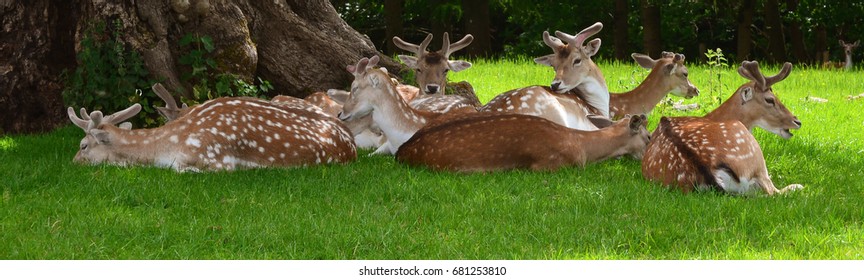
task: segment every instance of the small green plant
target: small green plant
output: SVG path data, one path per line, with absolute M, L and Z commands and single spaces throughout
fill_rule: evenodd
M 135 103 L 140 103 L 143 109 L 137 118 L 131 120 L 136 127 L 158 125 L 158 116 L 151 105 L 153 101 L 159 100 L 149 87 L 155 82 L 148 78 L 149 73 L 144 67 L 143 60 L 139 53 L 126 46 L 119 38 L 123 35 L 123 26 L 119 20 L 115 20 L 111 25 L 101 22 L 92 23 L 85 29 L 81 42 L 81 51 L 76 55 L 78 66 L 73 70 L 64 70 L 61 76 L 66 85 L 62 93 L 65 104 L 77 108 L 82 107 L 91 110 L 101 110 L 105 113 L 112 113 L 126 108 Z
M 193 98 L 197 101 L 227 96 L 241 96 L 264 97 L 264 93 L 274 88 L 268 81 L 257 78 L 257 84 L 247 82 L 237 75 L 230 73 L 220 73 L 217 62 L 213 57 L 213 53 L 216 49 L 212 38 L 208 36 L 202 36 L 190 33 L 184 36 L 179 42 L 180 46 L 190 50 L 179 58 L 178 62 L 190 70 L 182 74 L 183 81 L 192 85 L 193 93 Z
M 711 96 L 712 105 L 720 105 L 723 101 L 723 95 L 728 89 L 728 85 L 723 82 L 723 76 L 728 75 L 727 71 L 729 67 L 728 61 L 720 47 L 715 50 L 708 49 L 706 53 L 709 75 L 711 77 L 708 81 L 709 96 Z

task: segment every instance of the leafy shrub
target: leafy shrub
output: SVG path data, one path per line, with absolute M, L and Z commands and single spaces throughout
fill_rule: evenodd
M 181 77 L 184 82 L 192 85 L 194 100 L 199 101 L 228 96 L 240 96 L 263 97 L 265 93 L 274 87 L 267 81 L 257 78 L 258 84 L 249 83 L 236 74 L 219 72 L 216 60 L 212 57 L 215 47 L 211 37 L 189 33 L 179 40 L 180 47 L 190 50 L 179 58 L 178 62 L 190 70 L 183 73 Z
M 104 22 L 96 22 L 91 24 L 85 29 L 81 42 L 81 50 L 76 56 L 78 65 L 73 71 L 65 70 L 61 75 L 66 84 L 62 94 L 66 105 L 75 108 L 83 107 L 89 110 L 100 110 L 107 114 L 113 113 L 126 108 L 135 103 L 140 103 L 143 108 L 137 117 L 131 120 L 136 127 L 158 125 L 158 115 L 151 104 L 159 99 L 152 91 L 150 87 L 155 81 L 148 78 L 149 73 L 144 67 L 143 60 L 138 52 L 134 51 L 118 39 L 122 36 L 123 25 L 118 19 L 109 26 Z

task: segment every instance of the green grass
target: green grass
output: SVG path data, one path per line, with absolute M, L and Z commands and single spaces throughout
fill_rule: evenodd
M 864 109 L 864 100 L 848 101 L 844 97 L 864 92 L 862 73 L 795 69 L 789 78 L 773 87 L 779 98 L 805 123 L 792 139 L 785 140 L 758 129 L 754 132 L 765 153 L 769 171 L 778 187 L 800 182 L 806 189 L 778 197 L 734 197 L 711 192 L 685 195 L 642 180 L 638 160 L 622 158 L 580 168 L 566 168 L 556 172 L 519 171 L 466 175 L 433 172 L 396 164 L 391 157 L 362 157 L 354 164 L 306 168 L 249 170 L 228 173 L 178 174 L 170 170 L 144 167 L 82 166 L 71 163 L 83 133 L 74 125 L 43 135 L 0 137 L 0 259 L 13 259 L 864 259 L 864 185 L 861 181 L 864 165 L 864 121 L 859 113 Z M 500 92 L 522 86 L 549 83 L 552 70 L 526 61 L 477 61 L 472 69 L 451 75 L 451 81 L 470 80 L 484 103 Z M 690 66 L 691 80 L 703 91 L 700 97 L 689 101 L 707 105 L 699 112 L 684 113 L 658 110 L 650 118 L 653 127 L 661 114 L 701 114 L 713 108 L 712 97 L 726 99 L 744 80 L 731 68 L 722 72 L 723 92 L 712 92 L 706 67 Z M 631 89 L 648 73 L 631 64 L 600 63 L 612 91 Z M 828 103 L 805 102 L 806 95 L 829 99 Z M 763 72 L 772 76 L 779 68 L 770 66 Z

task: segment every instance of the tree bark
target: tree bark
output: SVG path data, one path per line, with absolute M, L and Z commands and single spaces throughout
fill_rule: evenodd
M 395 46 L 392 39 L 394 36 L 404 37 L 403 32 L 403 19 L 402 21 L 404 0 L 385 0 L 384 4 L 386 28 L 386 36 L 385 40 L 387 48 L 386 49 L 387 53 L 392 56 L 394 54 L 398 53 L 400 49 Z
M 659 57 L 663 49 L 661 33 L 661 12 L 659 6 L 651 0 L 642 0 L 641 14 L 641 18 L 643 25 L 643 45 L 647 55 L 654 57 Z
M 742 0 L 739 8 L 739 12 L 737 32 L 737 58 L 739 62 L 742 61 L 751 59 L 752 45 L 752 33 L 751 26 L 753 23 L 753 19 L 755 12 L 755 0 Z
M 275 88 L 275 93 L 302 97 L 314 91 L 346 87 L 354 77 L 344 69 L 346 65 L 354 64 L 361 58 L 379 54 L 370 40 L 347 25 L 338 15 L 329 1 L 279 0 L 275 1 L 235 0 L 106 1 L 102 0 L 52 0 L 0 1 L 0 11 L 4 28 L 0 35 L 0 110 L 2 117 L 2 132 L 17 133 L 45 131 L 67 123 L 60 95 L 62 87 L 58 72 L 76 65 L 75 56 L 85 26 L 94 21 L 121 21 L 123 31 L 120 40 L 142 54 L 145 68 L 172 92 L 189 92 L 189 86 L 180 81 L 177 60 L 181 54 L 178 40 L 189 33 L 212 37 L 216 49 L 213 53 L 220 72 L 228 72 L 246 78 L 257 76 L 270 81 Z M 383 55 L 381 65 L 398 74 L 404 67 Z
M 801 26 L 801 19 L 795 18 L 788 23 L 788 29 L 792 52 L 795 57 L 795 60 L 800 63 L 807 63 L 814 61 L 809 56 L 806 48 L 804 36 Z M 786 0 L 787 8 L 790 11 L 797 11 L 800 1 L 801 0 Z
M 816 60 L 822 62 L 822 63 L 830 61 L 828 49 L 827 38 L 827 29 L 823 24 L 818 24 L 815 29 L 815 40 L 814 47 Z
M 491 37 L 490 30 L 491 26 L 489 0 L 462 0 L 462 8 L 465 27 L 465 33 L 474 35 L 474 41 L 466 48 L 467 54 L 471 57 L 482 57 L 491 54 Z M 451 38 L 454 41 L 459 39 Z
M 764 7 L 766 32 L 769 42 L 770 61 L 775 62 L 785 62 L 787 59 L 785 48 L 785 42 L 778 0 L 766 0 Z
M 628 34 L 629 26 L 628 22 L 629 10 L 629 4 L 627 0 L 615 0 L 615 6 L 613 22 L 614 38 L 613 37 L 614 50 L 616 59 L 623 61 L 629 61 L 630 59 L 628 51 Z

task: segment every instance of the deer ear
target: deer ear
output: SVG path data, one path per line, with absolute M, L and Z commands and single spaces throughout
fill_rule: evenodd
M 417 69 L 418 67 L 418 60 L 416 57 L 405 55 L 398 55 L 399 59 L 409 68 L 413 69 Z
M 741 96 L 742 100 L 742 104 L 747 102 L 753 99 L 753 91 L 752 87 L 745 87 L 742 91 Z
M 347 65 L 346 68 L 347 71 L 353 74 L 355 74 L 356 66 L 354 65 Z
M 349 97 L 350 96 L 350 92 L 342 90 L 334 89 L 328 89 L 327 94 L 330 98 L 339 103 L 345 103 Z
M 587 44 L 583 47 L 583 50 L 588 57 L 591 57 L 598 53 L 601 45 L 601 38 L 597 38 L 592 40 Z
M 452 60 L 448 62 L 451 71 L 458 72 L 469 68 L 473 65 L 469 62 L 460 60 Z
M 552 54 L 549 54 L 551 55 L 548 55 L 540 57 L 534 59 L 534 62 L 540 64 L 548 66 L 553 66 L 554 56 L 556 55 Z
M 647 122 L 646 123 L 647 118 L 644 114 L 642 115 L 634 115 L 630 117 L 629 126 L 629 127 L 632 132 L 639 132 L 641 128 L 646 126 Z
M 631 56 L 640 66 L 646 69 L 652 69 L 656 65 L 656 61 L 652 59 L 648 56 L 643 54 L 636 53 L 632 53 Z
M 131 122 L 124 122 L 118 125 L 119 128 L 127 130 L 131 130 L 133 126 Z
M 845 41 L 841 39 L 839 40 L 838 41 L 841 46 L 844 45 L 845 45 Z
M 93 128 L 88 132 L 96 139 L 99 144 L 106 145 L 111 143 L 111 138 L 110 134 L 106 131 L 102 129 L 97 129 Z
M 601 129 L 612 125 L 613 123 L 610 119 L 605 117 L 601 115 L 596 115 L 592 114 L 587 116 L 587 117 L 591 123 L 595 125 L 597 128 Z

